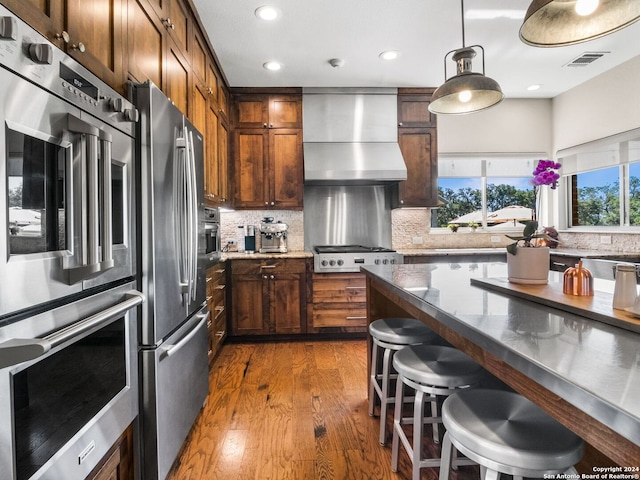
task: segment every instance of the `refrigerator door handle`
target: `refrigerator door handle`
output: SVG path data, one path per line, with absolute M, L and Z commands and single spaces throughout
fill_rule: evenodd
M 165 346 L 164 352 L 160 357 L 160 362 L 164 358 L 169 357 L 175 354 L 182 348 L 197 334 L 198 330 L 201 326 L 207 322 L 210 312 L 207 312 L 203 314 L 197 314 L 196 317 L 200 317 L 201 319 L 192 329 L 188 334 L 181 338 L 179 342 L 177 343 Z
M 191 213 L 190 218 L 192 223 L 190 227 L 191 251 L 190 261 L 191 299 L 196 300 L 197 273 L 198 237 L 198 203 L 196 177 L 196 165 L 193 136 L 193 132 L 189 130 L 188 135 L 189 140 L 187 150 L 190 159 L 189 164 L 189 176 Z
M 183 302 L 186 308 L 188 297 L 189 286 L 188 271 L 188 227 L 189 222 L 187 221 L 188 215 L 186 196 L 188 195 L 186 181 L 186 138 L 182 135 L 177 133 L 174 144 L 174 194 L 175 202 L 174 215 L 176 248 L 178 255 L 178 282 L 183 298 Z

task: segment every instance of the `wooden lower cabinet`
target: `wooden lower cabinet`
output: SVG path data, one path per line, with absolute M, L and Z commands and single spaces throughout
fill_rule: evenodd
M 366 303 L 366 288 L 365 275 L 358 273 L 331 273 L 327 274 L 312 274 L 312 307 L 310 331 L 315 333 L 326 332 L 366 332 L 367 328 Z
M 232 306 L 231 335 L 297 334 L 306 332 L 306 259 L 276 259 L 272 258 L 263 260 L 231 260 L 231 300 Z
M 99 465 L 88 475 L 87 480 L 134 480 L 135 476 L 134 467 L 133 444 L 133 425 L 130 425 L 103 458 Z
M 206 275 L 207 289 L 207 300 L 209 313 L 208 326 L 209 339 L 208 360 L 210 365 L 218 353 L 227 334 L 226 305 L 227 284 L 226 277 L 227 270 L 226 266 L 226 262 L 221 262 L 207 269 Z

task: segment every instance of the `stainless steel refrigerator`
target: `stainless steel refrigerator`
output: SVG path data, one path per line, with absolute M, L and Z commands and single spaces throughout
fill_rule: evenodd
M 203 137 L 154 84 L 147 82 L 132 87 L 133 100 L 140 113 L 138 137 L 139 199 L 140 264 L 138 268 L 140 287 L 148 298 L 142 309 L 139 348 L 141 388 L 141 456 L 142 476 L 145 480 L 165 479 L 208 394 L 207 321 L 205 270 L 207 259 L 205 252 Z

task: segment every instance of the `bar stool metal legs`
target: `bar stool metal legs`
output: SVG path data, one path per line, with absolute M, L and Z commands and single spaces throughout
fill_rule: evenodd
M 427 467 L 440 467 L 440 458 L 423 458 L 424 424 L 432 424 L 434 428 L 434 441 L 439 440 L 438 425 L 441 421 L 437 406 L 437 399 L 451 395 L 463 389 L 474 387 L 479 382 L 482 372 L 482 368 L 460 351 L 450 347 L 430 345 L 420 345 L 405 348 L 394 356 L 393 364 L 398 373 L 396 388 L 392 451 L 392 471 L 397 472 L 398 466 L 400 444 L 404 447 L 413 465 L 412 476 L 414 480 L 420 480 L 420 469 Z M 403 418 L 404 391 L 406 387 L 414 392 L 413 416 Z M 403 429 L 402 425 L 411 423 L 413 427 L 412 443 L 408 438 Z M 426 402 L 431 404 L 431 415 L 425 418 L 424 409 Z M 475 464 L 467 459 L 456 460 L 456 465 Z
M 392 371 L 392 361 L 395 353 L 409 345 L 434 341 L 438 336 L 420 321 L 410 318 L 386 318 L 376 320 L 369 325 L 369 332 L 372 338 L 371 367 L 369 385 L 369 415 L 374 416 L 376 397 L 380 400 L 380 424 L 379 443 L 384 446 L 386 442 L 386 419 L 389 405 L 395 403 L 395 396 L 391 391 L 391 382 L 397 379 L 397 374 Z M 382 366 L 379 370 L 379 357 L 382 352 Z

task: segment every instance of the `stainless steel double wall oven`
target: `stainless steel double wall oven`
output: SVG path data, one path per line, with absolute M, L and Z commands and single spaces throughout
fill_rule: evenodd
M 145 297 L 136 290 L 134 129 L 137 112 L 130 103 L 16 17 L 0 5 L 0 225 L 5 233 L 0 236 L 0 437 L 0 479 L 84 479 L 138 414 L 137 307 Z

